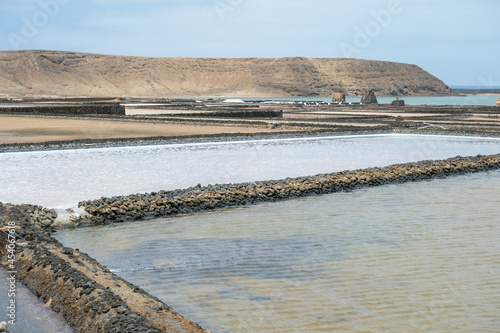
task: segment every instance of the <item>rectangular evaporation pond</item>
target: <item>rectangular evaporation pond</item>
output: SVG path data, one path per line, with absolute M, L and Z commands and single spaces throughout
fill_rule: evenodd
M 184 316 L 215 332 L 427 332 L 466 332 L 497 332 L 500 325 L 500 283 L 498 278 L 500 274 L 500 170 L 431 181 L 393 185 L 211 212 L 109 226 L 58 231 L 55 236 L 65 245 L 83 250 L 117 274 L 163 300 Z
M 214 143 L 181 144 L 169 145 L 14 153 L 0 153 L 0 202 L 40 204 L 47 207 L 66 208 L 74 206 L 80 201 L 109 196 L 185 188 L 190 186 L 278 179 L 311 175 L 431 159 L 443 159 L 456 156 L 488 155 L 500 153 L 500 139 L 486 138 L 387 134 L 379 135 L 260 140 Z

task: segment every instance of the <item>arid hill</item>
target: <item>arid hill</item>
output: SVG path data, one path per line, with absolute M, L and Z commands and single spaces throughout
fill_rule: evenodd
M 296 96 L 329 96 L 340 89 L 350 95 L 360 95 L 364 90 L 374 89 L 378 95 L 446 95 L 452 91 L 441 81 L 416 65 L 388 62 L 351 59 L 320 58 L 161 58 L 118 56 L 54 51 L 0 51 L 0 97 L 22 97 L 26 96 L 43 97 L 128 97 L 238 96 L 243 97 Z

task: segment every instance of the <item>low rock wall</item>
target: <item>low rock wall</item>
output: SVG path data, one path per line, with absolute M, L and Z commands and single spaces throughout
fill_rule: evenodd
M 396 165 L 383 168 L 374 168 L 297 178 L 288 178 L 283 180 L 221 185 L 197 186 L 185 190 L 165 191 L 108 198 L 91 201 L 85 201 L 78 204 L 89 214 L 80 218 L 78 224 L 100 224 L 129 221 L 198 212 L 236 206 L 247 205 L 263 202 L 270 202 L 299 197 L 324 194 L 367 187 L 424 180 L 439 177 L 444 177 L 468 173 L 491 170 L 500 168 L 500 154 L 491 156 L 460 157 L 439 161 L 428 161 Z
M 105 103 L 101 104 L 92 104 L 70 105 L 56 105 L 16 107 L 4 107 L 0 108 L 0 113 L 18 113 L 35 114 L 58 115 L 70 114 L 73 115 L 125 115 L 125 108 L 118 103 Z
M 257 110 L 259 109 L 251 110 L 246 110 L 242 110 L 232 111 L 206 111 L 202 112 L 182 114 L 184 116 L 196 118 L 203 117 L 228 118 L 244 119 L 261 118 L 283 118 L 283 110 Z
M 64 318 L 71 327 L 80 333 L 122 332 L 126 333 L 149 332 L 208 333 L 197 325 L 176 313 L 167 305 L 139 288 L 118 277 L 92 258 L 76 249 L 65 247 L 50 235 L 54 229 L 47 223 L 54 220 L 54 212 L 37 206 L 25 205 L 10 205 L 0 203 L 0 229 L 14 225 L 14 231 L 8 231 L 16 240 L 15 259 L 15 269 L 18 278 L 53 310 Z M 6 250 L 4 246 L 0 251 L 0 264 L 7 267 L 11 264 L 7 261 Z
M 134 312 L 116 295 L 74 268 L 66 261 L 50 251 L 46 246 L 31 243 L 23 249 L 17 261 L 17 268 L 18 276 L 28 288 L 35 291 L 36 295 L 51 306 L 53 310 L 66 319 L 69 324 L 79 332 L 161 332 L 144 317 Z

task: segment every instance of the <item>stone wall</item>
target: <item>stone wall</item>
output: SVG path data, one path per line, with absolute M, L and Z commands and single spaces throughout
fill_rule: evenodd
M 500 155 L 483 157 L 461 157 L 440 161 L 430 161 L 397 165 L 384 168 L 376 168 L 319 175 L 310 177 L 288 178 L 283 180 L 221 185 L 213 185 L 193 187 L 184 190 L 166 191 L 109 198 L 102 198 L 98 200 L 81 202 L 79 205 L 89 214 L 81 217 L 78 223 L 85 224 L 101 224 L 192 213 L 229 207 L 284 200 L 292 198 L 323 194 L 394 183 L 401 183 L 489 170 L 500 168 Z
M 261 110 L 255 109 L 253 110 L 247 110 L 225 111 L 203 111 L 205 112 L 183 114 L 183 116 L 194 117 L 200 117 L 230 118 L 248 119 L 257 118 L 283 118 L 283 110 Z
M 125 115 L 125 108 L 118 103 L 104 103 L 102 104 L 92 104 L 70 105 L 41 105 L 37 106 L 15 107 L 14 105 L 11 107 L 0 107 L 0 113 L 17 113 L 38 114 L 61 115 L 67 114 L 76 115 Z
M 50 235 L 54 230 L 48 221 L 54 221 L 54 212 L 37 206 L 25 205 L 10 205 L 0 203 L 0 229 L 14 222 L 15 228 L 13 234 L 16 239 L 16 252 L 15 270 L 19 279 L 39 298 L 61 316 L 78 332 L 85 333 L 117 332 L 132 333 L 147 332 L 208 333 L 194 323 L 174 312 L 170 307 L 141 289 L 120 278 L 86 254 L 76 249 L 65 247 Z M 4 247 L 0 254 L 0 264 L 7 267 L 8 263 Z

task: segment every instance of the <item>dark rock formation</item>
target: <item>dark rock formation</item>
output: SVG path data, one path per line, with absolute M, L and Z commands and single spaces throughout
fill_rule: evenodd
M 393 106 L 398 107 L 403 107 L 405 106 L 405 102 L 404 100 L 400 100 L 398 96 L 395 101 L 394 99 L 394 101 L 390 104 Z
M 374 90 L 369 90 L 371 91 L 365 91 L 363 94 L 361 101 L 362 104 L 378 104 L 378 101 Z

